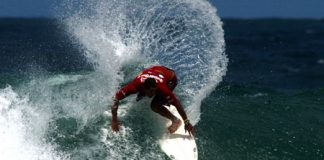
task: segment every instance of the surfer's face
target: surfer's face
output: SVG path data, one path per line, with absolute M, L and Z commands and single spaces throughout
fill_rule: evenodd
M 151 88 L 143 90 L 145 91 L 145 95 L 148 97 L 152 98 L 155 94 L 156 92 L 156 88 Z

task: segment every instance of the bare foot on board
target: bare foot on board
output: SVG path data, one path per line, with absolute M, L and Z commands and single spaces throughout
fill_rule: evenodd
M 175 132 L 181 125 L 181 123 L 182 123 L 180 119 L 175 119 L 177 120 L 173 120 L 172 123 L 168 128 L 168 129 L 171 134 Z

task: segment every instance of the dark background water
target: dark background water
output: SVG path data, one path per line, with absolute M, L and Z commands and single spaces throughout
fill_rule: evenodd
M 0 19 L 0 44 L 1 49 L 0 51 L 2 67 L 0 69 L 0 73 L 8 73 L 20 71 L 25 72 L 26 68 L 30 69 L 34 66 L 37 66 L 49 72 L 68 72 L 77 71 L 88 68 L 90 66 L 85 65 L 85 59 L 80 53 L 78 48 L 71 40 L 64 30 L 64 26 L 56 20 L 52 19 L 10 19 L 6 18 L 4 19 Z
M 266 20 L 224 20 L 225 39 L 227 48 L 226 52 L 230 60 L 227 75 L 219 87 L 204 101 L 202 109 L 202 118 L 198 126 L 199 134 L 209 138 L 202 138 L 207 145 L 203 145 L 201 150 L 209 150 L 203 153 L 208 157 L 219 157 L 227 159 L 323 159 L 324 134 L 324 65 L 323 61 L 324 57 L 324 21 L 314 20 L 300 20 L 268 19 Z M 205 148 L 214 148 L 215 151 Z
M 324 34 L 324 21 L 318 20 L 298 20 L 276 19 L 245 20 L 225 19 L 224 24 L 226 47 L 226 52 L 230 60 L 228 71 L 224 81 L 237 84 L 253 84 L 272 87 L 279 89 L 308 89 L 322 87 L 324 86 L 324 72 L 320 72 L 324 67 L 324 44 L 323 40 Z M 50 72 L 72 72 L 91 68 L 87 63 L 78 46 L 72 42 L 59 21 L 52 19 L 3 19 L 0 19 L 0 60 L 2 65 L 0 69 L 0 73 L 23 72 L 36 66 Z
M 226 53 L 229 59 L 228 71 L 222 82 L 202 104 L 202 113 L 201 120 L 197 126 L 197 141 L 199 148 L 200 159 L 323 159 L 324 153 L 324 46 L 324 20 L 308 20 L 268 19 L 250 20 L 224 19 L 224 24 L 226 47 Z M 61 73 L 67 73 L 92 70 L 91 66 L 86 61 L 79 46 L 70 39 L 59 21 L 51 19 L 0 19 L 0 87 L 3 88 L 7 84 L 18 85 L 32 74 L 37 74 L 39 70 L 50 74 Z

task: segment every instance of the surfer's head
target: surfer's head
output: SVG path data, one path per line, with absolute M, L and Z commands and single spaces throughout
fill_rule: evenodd
M 150 98 L 154 96 L 157 88 L 156 80 L 153 78 L 147 78 L 144 83 L 144 91 L 146 96 L 150 97 Z

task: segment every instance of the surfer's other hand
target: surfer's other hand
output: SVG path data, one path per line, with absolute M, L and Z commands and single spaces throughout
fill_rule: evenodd
M 187 130 L 190 136 L 191 136 L 195 134 L 195 132 L 194 128 L 190 122 L 189 122 L 185 124 L 185 130 L 187 133 Z
M 120 125 L 118 121 L 114 121 L 112 122 L 112 126 L 111 126 L 113 131 L 117 133 L 117 131 L 118 133 L 120 129 Z

